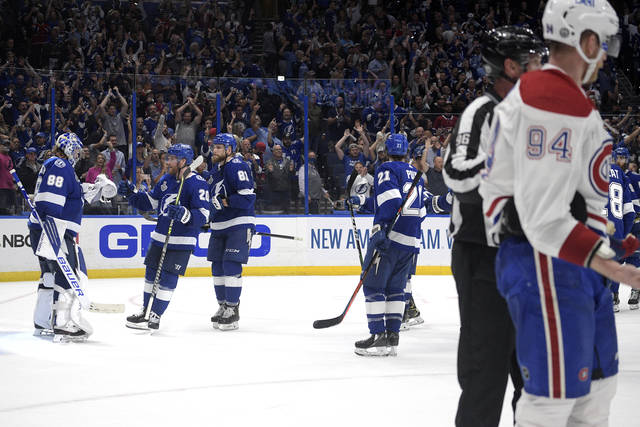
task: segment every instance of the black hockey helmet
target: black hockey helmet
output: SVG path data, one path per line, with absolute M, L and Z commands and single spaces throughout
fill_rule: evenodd
M 511 26 L 502 26 L 489 31 L 484 34 L 482 44 L 482 56 L 485 70 L 490 77 L 502 77 L 511 80 L 504 73 L 504 60 L 508 58 L 520 64 L 524 70 L 530 59 L 530 54 L 537 54 L 544 55 L 545 48 L 542 42 L 530 29 L 521 27 Z

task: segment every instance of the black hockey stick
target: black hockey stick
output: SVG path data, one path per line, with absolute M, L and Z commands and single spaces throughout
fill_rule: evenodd
M 174 219 L 171 219 L 162 249 L 155 276 L 151 293 L 149 300 L 144 308 L 144 319 L 148 322 L 153 303 L 157 294 L 159 286 L 159 281 L 171 234 L 174 222 Z M 174 205 L 179 205 L 180 197 L 185 179 L 187 175 L 195 170 L 203 161 L 202 156 L 198 156 L 191 164 L 181 175 L 180 180 L 180 184 Z
M 370 269 L 376 262 L 379 255 L 378 251 L 374 250 L 371 259 L 362 273 L 360 280 L 349 301 L 345 309 L 338 317 L 314 321 L 312 326 L 316 329 L 321 329 L 334 326 L 342 322 L 356 297 Z M 417 173 L 415 178 L 413 180 L 405 198 L 396 213 L 393 220 L 387 230 L 387 238 L 389 233 L 393 228 L 397 221 L 406 203 L 420 180 L 422 175 L 421 173 Z
M 357 169 L 356 171 L 355 166 L 349 178 L 347 185 L 346 195 L 347 199 L 347 203 L 350 213 L 353 231 L 358 251 L 361 268 L 362 268 L 364 263 L 360 241 L 360 234 L 357 229 L 353 207 L 350 201 L 350 196 L 352 187 L 356 178 L 357 178 L 358 174 Z
M 97 303 L 90 300 L 83 285 L 81 280 L 69 263 L 62 247 L 63 238 L 59 234 L 54 221 L 51 217 L 46 217 L 44 222 L 40 217 L 33 203 L 30 199 L 20 179 L 13 168 L 10 173 L 28 204 L 34 216 L 37 220 L 50 243 L 55 253 L 57 263 L 66 280 L 77 297 L 81 308 L 90 311 L 106 313 L 120 313 L 124 312 L 124 304 Z M 32 242 L 32 245 L 37 245 L 37 242 Z
M 255 235 L 271 237 L 292 240 L 303 241 L 303 238 L 296 236 L 278 234 L 263 232 L 256 232 Z M 149 221 L 153 222 L 157 222 L 159 220 L 156 218 L 151 216 L 149 212 L 142 212 L 142 216 Z M 211 229 L 209 224 L 206 224 L 201 227 L 202 230 L 207 232 Z

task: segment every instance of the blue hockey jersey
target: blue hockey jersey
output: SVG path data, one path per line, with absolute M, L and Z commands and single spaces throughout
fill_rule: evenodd
M 632 199 L 630 181 L 619 166 L 612 164 L 610 168 L 609 193 L 609 199 L 607 205 L 607 210 L 608 220 L 612 222 L 615 226 L 615 232 L 614 237 L 618 239 L 623 239 L 631 230 L 635 217 L 635 212 Z
M 68 160 L 56 157 L 52 157 L 45 161 L 39 172 L 35 188 L 34 197 L 35 207 L 40 219 L 49 216 L 67 221 L 67 232 L 74 237 L 79 233 L 81 223 L 83 203 L 82 194 L 82 188 L 73 168 Z M 33 213 L 29 217 L 28 224 L 30 228 L 40 228 L 39 222 Z
M 187 224 L 183 224 L 179 221 L 174 221 L 171 234 L 168 243 L 168 249 L 181 250 L 194 250 L 201 228 L 207 221 L 209 217 L 210 202 L 207 182 L 199 175 L 192 173 L 185 179 L 179 201 L 180 205 L 186 207 L 191 212 L 191 218 Z M 167 215 L 167 209 L 170 204 L 175 203 L 180 185 L 180 181 L 173 175 L 165 174 L 150 192 L 138 192 L 129 196 L 129 203 L 138 209 L 145 211 L 156 210 L 159 218 L 155 229 L 151 234 L 152 244 L 163 247 L 171 220 Z
M 397 161 L 391 161 L 383 164 L 378 168 L 374 182 L 375 204 L 374 224 L 390 224 L 393 220 L 411 186 L 412 181 L 418 172 L 414 167 L 406 163 Z M 419 252 L 421 222 L 426 215 L 426 210 L 423 197 L 424 187 L 424 180 L 420 179 L 419 183 L 407 201 L 397 222 L 389 234 L 392 247 L 399 249 L 416 253 Z
M 632 193 L 632 197 L 634 208 L 636 215 L 640 214 L 640 174 L 636 172 L 628 171 L 627 170 L 626 175 L 631 186 Z
M 283 157 L 287 158 L 294 163 L 294 169 L 297 171 L 300 167 L 302 163 L 302 159 L 304 152 L 304 143 L 300 140 L 294 140 L 288 147 L 284 144 L 280 144 L 283 150 Z
M 250 167 L 241 158 L 235 157 L 223 165 L 217 164 L 212 168 L 209 191 L 212 198 L 218 196 L 225 198 L 229 206 L 219 211 L 211 208 L 210 228 L 213 236 L 235 229 L 246 228 L 255 229 L 255 216 L 254 209 L 256 197 L 254 190 L 254 182 Z

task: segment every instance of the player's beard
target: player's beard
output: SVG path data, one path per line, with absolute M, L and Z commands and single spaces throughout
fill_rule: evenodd
M 222 155 L 218 155 L 214 154 L 212 157 L 212 161 L 215 163 L 219 163 L 223 162 L 226 158 L 226 152 Z

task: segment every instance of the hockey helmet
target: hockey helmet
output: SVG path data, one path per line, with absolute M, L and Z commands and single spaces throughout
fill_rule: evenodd
M 607 0 L 549 0 L 546 5 L 542 19 L 543 35 L 544 39 L 561 43 L 574 47 L 589 67 L 583 79 L 583 83 L 587 83 L 595 70 L 597 64 L 605 53 L 610 56 L 617 57 L 621 47 L 621 38 L 617 35 L 619 26 L 619 19 L 614 9 Z M 581 36 L 587 30 L 592 31 L 598 35 L 601 46 L 599 54 L 590 60 L 582 50 L 580 43 Z
M 629 151 L 626 147 L 622 146 L 617 148 L 613 151 L 613 157 L 614 161 L 619 159 L 623 159 L 628 160 L 630 156 L 630 152 Z
M 486 73 L 493 77 L 501 76 L 505 78 L 504 69 L 504 61 L 508 58 L 518 63 L 524 70 L 529 62 L 531 54 L 544 54 L 545 48 L 540 39 L 530 30 L 526 28 L 513 26 L 502 26 L 489 31 L 485 33 L 482 45 L 482 57 Z
M 397 156 L 402 156 L 406 155 L 408 148 L 408 142 L 407 137 L 401 134 L 395 133 L 390 135 L 387 139 L 385 143 L 387 150 L 387 154 Z
M 74 133 L 68 132 L 70 133 L 63 133 L 56 139 L 55 146 L 57 149 L 64 153 L 71 165 L 75 167 L 75 165 L 79 159 L 82 152 L 83 145 L 79 137 Z
M 185 144 L 173 144 L 168 150 L 168 155 L 173 155 L 177 157 L 175 158 L 182 159 L 186 159 L 186 165 L 190 165 L 193 161 L 194 155 L 193 149 L 189 145 Z
M 233 135 L 229 133 L 221 133 L 223 134 L 216 135 L 214 139 L 213 140 L 213 144 L 216 145 L 224 145 L 226 150 L 227 147 L 230 147 L 233 153 L 234 151 L 235 153 L 237 144 L 234 135 Z

